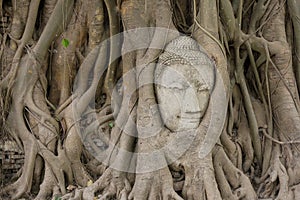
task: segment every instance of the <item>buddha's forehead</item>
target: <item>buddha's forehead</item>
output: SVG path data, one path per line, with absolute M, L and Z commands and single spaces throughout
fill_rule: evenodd
M 156 74 L 158 83 L 164 84 L 168 85 L 174 82 L 185 83 L 191 83 L 194 81 L 200 82 L 204 84 L 205 80 L 202 76 L 199 70 L 193 66 L 189 65 L 175 64 L 174 65 L 168 66 L 163 66 L 161 70 Z

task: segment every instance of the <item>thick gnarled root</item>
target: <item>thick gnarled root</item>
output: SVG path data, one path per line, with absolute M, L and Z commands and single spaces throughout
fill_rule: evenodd
M 168 168 L 166 166 L 165 168 L 152 172 L 140 174 L 137 174 L 134 186 L 129 196 L 129 199 L 134 200 L 155 200 L 159 199 L 166 200 L 172 199 L 179 200 L 183 200 L 175 191 L 172 186 L 173 182 L 171 174 Z
M 34 166 L 35 163 L 34 160 L 37 154 L 37 150 L 36 145 L 34 145 L 31 139 L 33 138 L 28 138 L 28 140 L 24 141 L 23 142 L 25 154 L 25 162 L 22 170 L 22 174 L 16 182 L 4 188 L 0 193 L 0 197 L 5 195 L 9 195 L 9 199 L 17 199 L 21 197 L 25 194 L 30 192 L 32 185 Z
M 222 147 L 216 147 L 213 154 L 214 154 L 213 161 L 216 177 L 217 182 L 223 199 L 228 200 L 241 200 L 239 199 L 250 200 L 257 199 L 257 196 L 248 177 L 240 170 L 234 166 L 227 156 Z
M 128 199 L 128 195 L 131 190 L 131 186 L 128 180 L 125 172 L 121 172 L 116 170 L 110 169 L 109 168 L 106 172 L 109 174 L 104 173 L 103 175 L 108 176 L 103 178 L 109 179 L 111 180 L 104 180 L 104 184 L 106 185 L 104 189 L 103 190 L 102 195 L 100 195 L 100 200 L 108 200 L 112 198 L 112 197 L 116 197 L 117 199 L 124 200 Z
M 104 200 L 108 200 L 115 197 L 115 198 L 119 199 L 124 200 L 128 199 L 128 195 L 131 190 L 131 186 L 126 176 L 126 173 L 122 172 L 109 168 L 108 168 L 100 178 L 96 181 L 87 187 L 80 189 L 75 190 L 74 194 L 68 194 L 63 196 L 61 200 L 92 200 L 96 198 L 96 195 L 96 194 L 101 193 L 100 195 L 97 195 L 99 198 L 97 199 Z
M 25 180 L 27 179 L 26 174 L 23 173 L 21 177 L 14 183 L 4 188 L 1 192 L 0 197 L 6 199 L 3 197 L 8 196 L 9 198 L 7 199 L 18 199 L 24 194 L 30 192 L 30 186 L 26 184 L 24 184 Z
M 193 199 L 202 200 L 207 200 L 205 199 L 214 200 L 220 200 L 222 199 L 216 183 L 211 156 L 210 153 L 205 159 L 201 159 L 196 155 L 191 155 L 186 157 L 180 162 L 184 169 L 185 174 L 185 178 L 184 185 L 182 191 L 182 195 L 185 200 L 195 200 Z
M 278 156 L 275 156 L 275 158 L 272 163 L 271 166 L 265 175 L 261 178 L 260 182 L 262 182 L 258 191 L 259 196 L 263 198 L 270 198 L 278 200 L 288 199 L 289 200 L 296 199 L 291 197 L 293 196 L 292 192 L 294 194 L 293 190 L 289 190 L 289 184 L 288 186 L 289 178 L 288 174 L 286 170 L 286 169 L 281 162 Z

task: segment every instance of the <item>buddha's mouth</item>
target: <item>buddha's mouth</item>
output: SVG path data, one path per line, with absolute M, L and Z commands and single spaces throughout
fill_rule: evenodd
M 200 116 L 183 116 L 185 117 L 180 117 L 180 121 L 181 120 L 185 122 L 194 123 L 199 123 L 200 119 Z
M 198 112 L 185 112 L 181 114 L 180 118 L 185 119 L 198 119 L 199 120 L 201 116 L 201 112 L 200 111 Z

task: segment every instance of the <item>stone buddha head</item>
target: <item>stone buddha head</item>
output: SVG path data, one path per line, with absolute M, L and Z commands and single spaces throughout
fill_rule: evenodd
M 164 52 L 160 56 L 155 72 L 155 85 L 156 95 L 162 120 L 165 126 L 172 131 L 182 131 L 194 129 L 198 127 L 207 109 L 211 93 L 213 89 L 215 81 L 215 68 L 214 63 L 208 56 L 200 45 L 192 38 L 185 36 L 180 36 L 169 43 L 166 47 Z

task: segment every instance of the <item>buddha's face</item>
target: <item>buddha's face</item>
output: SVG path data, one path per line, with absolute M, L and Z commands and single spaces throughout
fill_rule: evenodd
M 194 66 L 188 65 L 174 64 L 176 65 L 167 66 L 163 67 L 157 75 L 156 73 L 156 90 L 157 98 L 162 119 L 166 127 L 172 131 L 182 131 L 187 130 L 194 129 L 198 127 L 203 116 L 208 106 L 211 88 L 205 81 L 208 77 L 202 77 L 201 73 Z M 211 77 L 212 79 L 215 77 Z

